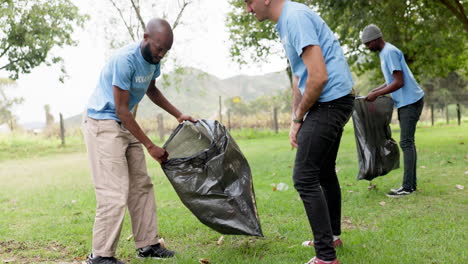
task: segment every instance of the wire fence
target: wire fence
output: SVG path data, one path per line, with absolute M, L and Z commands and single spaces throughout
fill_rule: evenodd
M 228 109 L 219 111 L 217 115 L 210 119 L 215 119 L 222 122 L 223 125 L 227 127 L 229 131 L 236 130 L 270 130 L 277 133 L 281 130 L 285 130 L 289 129 L 291 122 L 291 115 L 289 111 L 282 111 L 278 108 L 273 108 L 260 111 L 247 115 L 237 113 Z M 464 103 L 457 103 L 447 104 L 442 106 L 428 103 L 425 104 L 420 119 L 419 124 L 423 126 L 430 126 L 451 124 L 454 125 L 460 125 L 465 122 L 468 122 L 468 102 Z M 141 119 L 139 122 L 146 133 L 152 133 L 158 135 L 161 141 L 168 137 L 173 130 L 177 125 L 177 121 L 168 115 L 158 114 L 155 120 Z M 397 110 L 395 108 L 392 117 L 392 125 L 399 125 Z
M 267 130 L 277 133 L 282 130 L 288 130 L 291 123 L 291 110 L 278 107 L 267 107 L 247 114 L 243 113 L 239 113 L 230 109 L 224 109 L 220 103 L 219 109 L 213 109 L 213 114 L 210 116 L 194 114 L 195 118 L 213 119 L 219 121 L 231 131 L 251 130 L 252 134 L 256 131 Z M 460 125 L 464 123 L 468 123 L 468 101 L 443 104 L 437 103 L 431 103 L 430 101 L 425 103 L 420 119 L 418 124 L 422 126 L 451 125 Z M 157 137 L 160 142 L 164 142 L 178 125 L 177 120 L 168 114 L 157 113 L 153 118 L 136 118 L 144 132 L 153 137 Z M 45 129 L 43 133 L 48 137 L 57 137 L 61 139 L 62 145 L 65 145 L 67 137 L 81 135 L 81 129 L 77 126 L 72 126 L 68 124 L 60 116 L 60 122 L 52 127 Z M 397 111 L 395 108 L 391 120 L 393 125 L 399 125 Z

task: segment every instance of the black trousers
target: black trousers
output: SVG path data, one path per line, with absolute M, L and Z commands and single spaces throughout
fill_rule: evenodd
M 298 147 L 293 174 L 294 185 L 303 202 L 314 237 L 314 243 L 317 257 L 322 260 L 328 261 L 336 259 L 336 254 L 333 244 L 333 235 L 341 235 L 341 194 L 339 182 L 335 170 L 335 163 L 344 126 L 348 121 L 352 113 L 354 102 L 354 96 L 348 95 L 332 101 L 323 103 L 317 102 L 309 111 L 307 116 L 298 133 L 297 138 Z
M 406 189 L 412 190 L 416 190 L 417 186 L 417 176 L 416 169 L 417 157 L 417 153 L 415 143 L 415 137 L 416 125 L 421 115 L 424 104 L 424 98 L 422 98 L 415 103 L 399 108 L 398 111 L 398 117 L 400 124 L 400 128 L 401 132 L 400 137 L 400 146 L 403 152 L 404 162 L 404 171 L 403 182 L 402 186 Z

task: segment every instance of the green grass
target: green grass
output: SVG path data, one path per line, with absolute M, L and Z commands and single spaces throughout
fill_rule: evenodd
M 413 195 L 399 199 L 392 199 L 385 196 L 389 188 L 401 186 L 402 168 L 372 181 L 378 188 L 368 191 L 368 181 L 356 181 L 357 165 L 354 135 L 350 125 L 346 127 L 337 163 L 342 187 L 343 201 L 343 248 L 338 249 L 340 263 L 468 263 L 468 258 L 465 247 L 468 243 L 468 222 L 466 218 L 468 209 L 467 190 L 456 189 L 457 184 L 467 187 L 468 155 L 468 124 L 461 127 L 453 126 L 419 127 L 416 136 L 418 151 L 418 191 Z M 2 152 L 12 150 L 16 155 L 2 155 L 0 166 L 0 262 L 11 260 L 18 262 L 37 263 L 81 262 L 90 251 L 95 205 L 94 191 L 89 173 L 87 157 L 80 144 L 66 153 L 56 150 L 56 144 L 35 142 L 31 139 L 29 151 L 23 151 L 14 144 L 2 143 Z M 178 251 L 177 258 L 164 263 L 198 263 L 199 258 L 209 258 L 212 263 L 304 263 L 314 255 L 313 249 L 301 247 L 302 241 L 311 239 L 311 233 L 302 204 L 297 193 L 292 186 L 291 171 L 295 152 L 290 149 L 286 130 L 277 135 L 267 132 L 240 131 L 233 134 L 251 165 L 260 219 L 265 237 L 225 236 L 224 241 L 220 246 L 215 243 L 222 236 L 200 223 L 182 204 L 157 163 L 148 159 L 149 171 L 155 186 L 160 234 L 171 249 Z M 130 263 L 155 263 L 136 259 L 133 241 L 127 239 L 131 233 L 130 222 L 126 217 L 118 250 L 118 257 Z M 291 188 L 286 191 L 273 191 L 271 183 L 287 183 Z M 394 138 L 399 140 L 398 127 L 395 127 Z
M 85 147 L 81 136 L 75 136 L 67 137 L 65 146 L 62 146 L 60 138 L 55 137 L 47 138 L 41 135 L 27 134 L 13 134 L 1 135 L 0 133 L 0 162 L 5 160 L 29 158 L 47 156 L 47 155 L 63 153 L 70 153 L 80 151 L 85 151 Z

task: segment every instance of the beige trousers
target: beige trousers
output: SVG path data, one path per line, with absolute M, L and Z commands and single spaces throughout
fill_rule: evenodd
M 158 243 L 156 207 L 152 182 L 148 174 L 142 144 L 126 129 L 114 120 L 97 120 L 87 117 L 83 121 L 82 128 L 87 148 L 95 190 L 97 205 L 93 234 L 93 253 L 96 256 L 109 257 L 115 254 L 127 206 L 130 214 L 133 234 L 136 247 L 139 248 Z

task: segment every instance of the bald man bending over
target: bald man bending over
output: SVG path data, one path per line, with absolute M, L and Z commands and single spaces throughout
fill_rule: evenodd
M 82 126 L 89 157 L 96 196 L 97 206 L 93 234 L 92 252 L 86 263 L 94 264 L 98 263 L 115 264 L 124 263 L 114 258 L 126 209 L 128 208 L 131 218 L 132 230 L 139 258 L 169 258 L 174 256 L 175 252 L 166 249 L 159 244 L 156 209 L 153 186 L 148 174 L 142 144 L 154 159 L 160 163 L 167 159 L 168 153 L 162 148 L 154 144 L 142 130 L 132 115 L 131 110 L 146 95 L 157 105 L 172 115 L 180 122 L 186 120 L 197 122 L 190 116 L 184 115 L 165 98 L 155 84 L 155 80 L 160 74 L 160 62 L 173 44 L 173 32 L 167 21 L 160 19 L 151 19 L 148 24 L 142 41 L 127 46 L 118 51 L 104 66 L 97 85 L 87 105 L 87 114 Z

